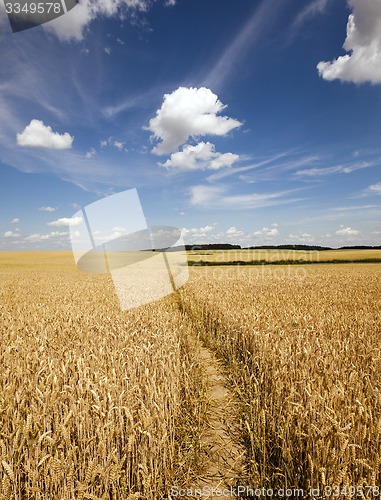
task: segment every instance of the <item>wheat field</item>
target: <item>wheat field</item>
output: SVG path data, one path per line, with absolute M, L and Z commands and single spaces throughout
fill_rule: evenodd
M 196 245 L 194 250 L 188 252 L 189 260 L 197 263 L 202 262 L 218 263 L 239 262 L 287 262 L 297 261 L 318 262 L 351 261 L 372 260 L 381 261 L 381 249 L 346 249 L 324 250 L 320 251 L 314 250 L 300 250 L 284 249 L 280 248 L 276 249 L 240 249 L 218 250 L 198 250 Z
M 240 482 L 254 488 L 273 487 L 373 486 L 381 483 L 381 268 L 378 264 L 289 266 L 192 268 L 190 281 L 176 294 L 154 303 L 129 311 L 121 312 L 110 276 L 79 273 L 69 253 L 0 253 L 0 360 L 2 368 L 0 375 L 0 499 L 166 499 L 171 484 L 188 485 L 202 471 L 204 459 L 200 436 L 207 423 L 207 402 L 204 375 L 193 340 L 198 337 L 223 363 L 228 383 L 238 402 L 234 422 L 236 440 L 246 449 L 246 463 Z
M 200 268 L 194 271 L 193 279 L 182 293 L 183 304 L 203 341 L 224 360 L 230 381 L 242 404 L 236 420 L 249 456 L 249 483 L 254 487 L 298 487 L 303 489 L 341 486 L 348 494 L 349 487 L 376 486 L 381 484 L 381 267 L 377 265 L 344 265 L 310 266 L 306 269 L 268 267 L 261 273 L 254 268 Z
M 68 253 L 1 255 L 0 308 L 0 365 L 0 432 L 1 476 L 0 499 L 92 499 L 161 498 L 170 485 L 187 481 L 190 468 L 197 457 L 197 426 L 202 414 L 203 388 L 197 359 L 188 344 L 189 328 L 173 297 L 129 312 L 120 311 L 110 276 L 88 275 L 77 271 Z

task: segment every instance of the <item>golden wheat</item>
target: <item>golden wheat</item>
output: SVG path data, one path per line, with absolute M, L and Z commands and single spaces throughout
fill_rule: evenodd
M 240 403 L 235 425 L 247 450 L 247 472 L 240 483 L 255 486 L 303 487 L 380 485 L 381 479 L 381 318 L 381 266 L 375 265 L 240 267 L 193 268 L 190 281 L 179 294 L 128 312 L 120 311 L 110 277 L 78 273 L 68 254 L 54 253 L 0 254 L 0 360 L 2 368 L 0 375 L 0 499 L 151 499 L 166 498 L 171 484 L 191 484 L 201 465 L 200 435 L 206 416 L 205 385 L 192 338 L 196 334 L 225 361 L 226 373 Z
M 239 424 L 249 453 L 250 463 L 249 483 L 255 486 L 299 487 L 307 489 L 312 487 L 350 485 L 354 486 L 380 484 L 381 415 L 381 316 L 381 265 L 348 265 L 310 266 L 304 268 L 268 267 L 264 270 L 234 267 L 193 269 L 191 280 L 182 292 L 183 307 L 187 311 L 202 339 L 224 359 L 231 381 L 242 404 Z
M 1 446 L 0 497 L 4 500 L 27 498 L 32 499 L 124 499 L 129 497 L 153 499 L 160 498 L 171 484 L 183 482 L 190 474 L 190 464 L 196 460 L 197 450 L 188 441 L 197 442 L 197 422 L 202 419 L 198 389 L 203 390 L 197 359 L 188 344 L 189 329 L 174 299 L 170 297 L 160 302 L 128 312 L 121 311 L 109 276 L 96 276 L 79 273 L 65 254 L 46 253 L 43 258 L 38 254 L 15 254 L 12 261 L 7 253 L 8 265 L 0 268 L 0 365 L 0 432 Z

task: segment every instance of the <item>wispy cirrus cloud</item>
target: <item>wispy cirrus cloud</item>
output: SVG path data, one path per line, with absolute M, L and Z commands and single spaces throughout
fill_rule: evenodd
M 211 182 L 214 181 L 219 180 L 226 177 L 242 173 L 251 171 L 275 162 L 278 160 L 287 156 L 291 153 L 291 151 L 287 151 L 275 155 L 268 158 L 249 165 L 244 166 L 240 167 L 236 167 L 233 169 L 223 171 L 212 174 L 206 179 Z
M 368 189 L 369 192 L 375 194 L 381 195 L 381 182 L 374 184 L 369 186 Z
M 374 184 L 373 184 L 362 190 L 359 196 L 360 197 L 375 196 L 380 195 L 381 197 L 381 182 L 379 182 Z
M 282 9 L 287 3 L 282 0 L 263 0 L 244 26 L 221 54 L 217 61 L 204 78 L 202 85 L 216 89 L 220 89 L 234 72 L 236 71 L 238 66 L 243 63 L 247 55 L 254 45 L 263 37 L 269 33 L 269 30 L 280 14 Z
M 294 197 L 295 192 L 299 191 L 298 189 L 284 190 L 275 192 L 259 193 L 233 194 L 229 194 L 229 188 L 225 186 L 195 185 L 189 189 L 190 201 L 190 205 L 199 207 L 210 208 L 241 209 L 252 209 L 285 204 L 294 203 L 303 199 Z
M 329 167 L 319 167 L 308 169 L 298 170 L 294 175 L 299 176 L 318 177 L 336 174 L 349 174 L 355 171 L 376 166 L 379 165 L 379 159 L 374 161 L 364 161 L 346 165 L 337 165 Z
M 297 15 L 291 27 L 291 31 L 293 32 L 298 29 L 306 22 L 314 17 L 315 15 L 323 13 L 326 9 L 331 0 L 312 0 L 306 5 L 304 5 Z

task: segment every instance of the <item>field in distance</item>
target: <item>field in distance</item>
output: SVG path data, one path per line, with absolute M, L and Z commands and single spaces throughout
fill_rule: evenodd
M 360 249 L 326 250 L 319 251 L 315 250 L 301 250 L 279 249 L 242 249 L 220 250 L 193 250 L 188 252 L 188 258 L 191 264 L 201 262 L 215 264 L 221 264 L 243 262 L 258 263 L 267 262 L 274 263 L 278 262 L 287 263 L 295 261 L 314 262 L 381 262 L 381 249 Z
M 230 250 L 192 250 L 186 252 L 190 264 L 204 263 L 213 265 L 224 264 L 247 263 L 260 264 L 264 262 L 274 263 L 309 262 L 323 263 L 328 262 L 381 262 L 381 249 L 368 249 L 322 250 L 324 251 L 308 250 L 270 249 L 234 249 Z M 59 270 L 70 272 L 77 272 L 73 256 L 71 251 L 26 251 L 24 252 L 0 252 L 0 268 L 2 272 L 9 270 L 16 271 L 45 271 L 50 272 Z

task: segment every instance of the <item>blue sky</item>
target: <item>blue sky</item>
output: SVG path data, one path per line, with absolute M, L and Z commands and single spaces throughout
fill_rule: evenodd
M 79 208 L 104 197 L 131 188 L 137 188 L 146 218 L 150 223 L 183 228 L 186 243 L 227 242 L 249 245 L 296 243 L 327 245 L 381 245 L 381 0 L 156 0 L 86 0 L 62 17 L 38 27 L 13 34 L 0 2 L 0 250 L 70 248 L 68 221 Z

